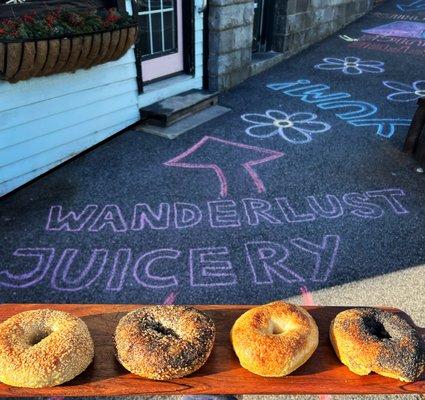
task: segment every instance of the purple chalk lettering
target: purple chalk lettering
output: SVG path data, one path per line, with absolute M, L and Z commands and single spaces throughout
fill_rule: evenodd
M 82 212 L 78 214 L 72 210 L 65 215 L 63 215 L 63 210 L 62 206 L 51 206 L 49 214 L 45 230 L 49 231 L 68 231 L 77 232 L 81 231 L 96 211 L 98 207 L 97 205 L 87 205 Z
M 236 227 L 240 227 L 241 223 L 236 208 L 236 203 L 232 200 L 223 200 L 221 201 L 212 201 L 208 202 L 209 216 L 210 223 L 211 227 L 216 228 Z
M 131 249 L 119 249 L 115 256 L 111 274 L 106 287 L 106 290 L 111 291 L 121 291 L 123 286 L 126 275 L 130 262 L 132 254 Z
M 272 207 L 270 203 L 266 200 L 258 199 L 247 198 L 242 200 L 248 220 L 249 225 L 258 225 L 261 219 L 273 224 L 280 224 L 283 222 L 278 219 L 270 214 L 270 211 Z
M 89 228 L 89 231 L 94 232 L 102 231 L 105 227 L 109 226 L 115 233 L 120 232 L 127 232 L 127 225 L 123 217 L 119 206 L 115 205 L 106 205 L 100 213 L 93 223 Z
M 192 227 L 200 223 L 202 219 L 202 212 L 199 207 L 194 204 L 188 203 L 174 203 L 174 211 L 175 227 L 178 229 L 182 229 Z
M 337 197 L 333 195 L 327 194 L 325 197 L 325 205 L 320 204 L 316 196 L 308 196 L 307 200 L 312 210 L 319 216 L 330 219 L 334 219 L 342 216 L 344 212 L 343 208 L 340 201 Z
M 178 281 L 175 275 L 163 276 L 154 275 L 151 271 L 153 264 L 159 260 L 168 259 L 176 259 L 182 255 L 180 251 L 172 249 L 158 249 L 142 255 L 136 262 L 134 268 L 134 277 L 136 281 L 144 287 L 157 289 L 158 288 L 166 288 L 174 286 L 178 286 Z
M 71 271 L 71 269 L 76 269 L 74 260 L 80 251 L 76 249 L 65 249 L 52 274 L 51 283 L 52 287 L 60 291 L 66 291 L 75 292 L 89 287 L 96 281 L 103 271 L 108 258 L 109 251 L 105 249 L 94 249 L 87 265 L 83 269 L 76 273 Z
M 394 196 L 405 196 L 405 192 L 401 189 L 383 189 L 385 190 L 369 191 L 365 193 L 371 198 L 375 197 L 382 198 L 387 201 L 390 206 L 395 214 L 399 215 L 404 214 L 408 214 L 409 212 Z
M 359 193 L 348 193 L 343 195 L 343 200 L 348 206 L 356 208 L 350 212 L 354 215 L 362 218 L 369 219 L 376 219 L 382 217 L 384 213 L 383 209 L 377 205 L 373 203 L 367 201 L 371 198 L 363 194 Z
M 275 275 L 284 281 L 289 283 L 298 282 L 304 282 L 304 279 L 285 265 L 285 262 L 289 255 L 288 249 L 284 246 L 278 243 L 266 241 L 262 241 L 258 242 L 250 242 L 245 244 L 245 247 L 248 260 L 254 275 L 255 283 L 258 284 L 274 284 L 273 275 Z
M 316 219 L 315 215 L 311 213 L 299 214 L 297 214 L 290 204 L 288 198 L 284 197 L 280 198 L 275 199 L 285 218 L 289 223 L 297 223 L 313 221 Z
M 313 274 L 311 280 L 315 282 L 326 282 L 328 279 L 333 269 L 340 242 L 340 237 L 336 235 L 325 235 L 320 246 L 302 238 L 291 239 L 291 243 L 299 249 L 310 253 L 314 255 L 316 260 Z
M 147 223 L 152 229 L 157 230 L 163 230 L 169 228 L 170 206 L 168 203 L 161 203 L 159 207 L 159 211 L 156 213 L 151 209 L 149 205 L 143 203 L 135 205 L 132 223 L 131 230 L 135 231 L 139 231 L 143 229 Z
M 49 269 L 55 253 L 55 248 L 19 248 L 13 254 L 14 257 L 24 257 L 37 258 L 37 262 L 35 266 L 26 273 L 18 274 L 14 274 L 7 270 L 0 270 L 0 286 L 18 288 L 24 288 L 32 286 L 41 281 Z
M 206 248 L 190 249 L 190 278 L 191 286 L 196 287 L 211 287 L 235 285 L 237 281 L 236 275 L 232 272 L 233 268 L 231 262 L 225 259 L 224 256 L 228 256 L 229 254 L 227 247 L 220 247 L 216 248 Z

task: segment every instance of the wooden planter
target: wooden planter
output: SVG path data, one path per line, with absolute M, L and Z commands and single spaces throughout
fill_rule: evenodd
M 42 40 L 16 41 L 0 42 L 0 79 L 14 83 L 34 77 L 46 76 L 64 72 L 73 72 L 79 69 L 87 69 L 97 65 L 121 58 L 136 41 L 137 37 L 137 26 L 132 26 L 111 31 Z

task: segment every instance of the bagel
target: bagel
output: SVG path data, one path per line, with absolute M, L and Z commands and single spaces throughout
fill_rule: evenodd
M 0 324 L 0 381 L 11 386 L 34 388 L 49 387 L 59 385 L 72 379 L 84 371 L 93 360 L 94 352 L 93 342 L 86 324 L 80 319 L 65 312 L 42 309 L 19 313 Z
M 424 353 L 423 344 L 417 332 L 403 319 L 397 315 L 389 312 L 371 308 L 357 308 L 340 312 L 331 323 L 330 330 L 330 339 L 334 349 L 340 361 L 354 373 L 360 375 L 367 375 L 372 372 L 407 382 L 411 382 L 418 378 L 424 367 Z
M 215 325 L 209 317 L 192 307 L 176 306 L 148 306 L 129 313 L 120 320 L 116 329 L 115 336 L 117 355 L 119 361 L 128 371 L 145 378 L 159 380 L 168 380 L 182 377 L 190 374 L 202 367 L 207 360 L 213 348 L 215 337 Z
M 231 329 L 231 341 L 235 352 L 242 366 L 251 372 L 266 377 L 281 377 L 289 374 L 298 368 L 308 360 L 317 348 L 319 335 L 317 326 L 310 314 L 301 307 L 281 301 L 277 301 L 272 303 L 250 309 L 238 318 Z

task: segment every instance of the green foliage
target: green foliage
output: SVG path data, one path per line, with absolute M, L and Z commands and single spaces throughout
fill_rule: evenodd
M 32 13 L 20 17 L 4 19 L 0 19 L 0 40 L 17 40 L 46 39 L 61 36 L 82 34 L 99 31 L 107 31 L 127 27 L 133 24 L 134 20 L 124 11 L 119 11 L 114 8 L 109 9 L 87 10 L 82 10 L 71 8 L 59 8 L 42 14 Z

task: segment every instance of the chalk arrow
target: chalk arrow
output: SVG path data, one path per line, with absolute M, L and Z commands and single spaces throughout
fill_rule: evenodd
M 277 151 L 225 140 L 210 136 L 205 136 L 198 142 L 183 153 L 163 164 L 170 167 L 177 167 L 193 169 L 212 169 L 216 174 L 219 180 L 220 186 L 220 197 L 226 197 L 228 193 L 228 181 L 227 177 L 235 167 L 239 165 L 244 168 L 252 179 L 254 185 L 259 193 L 265 192 L 265 187 L 263 182 L 253 168 L 254 166 L 274 160 L 283 156 L 284 154 Z M 227 173 L 223 172 L 226 168 Z

